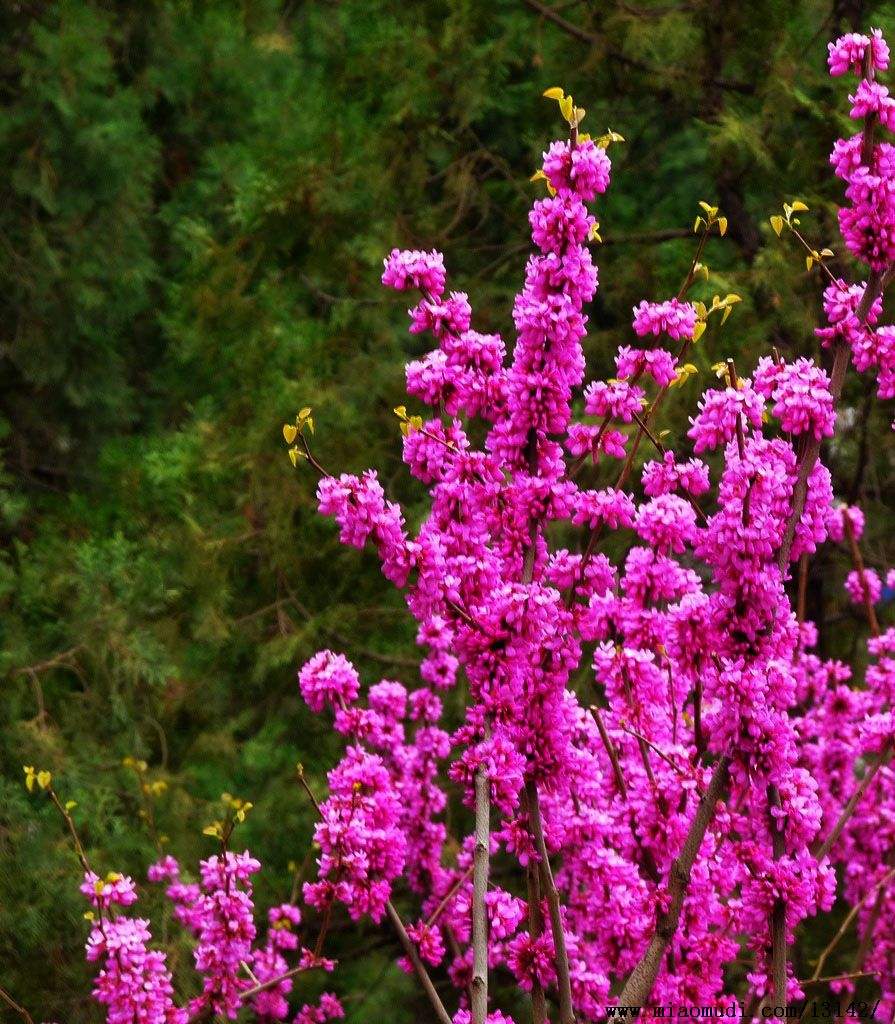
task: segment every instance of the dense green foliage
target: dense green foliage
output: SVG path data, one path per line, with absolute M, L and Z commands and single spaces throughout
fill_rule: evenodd
M 705 255 L 712 277 L 696 294 L 735 291 L 745 299 L 721 333 L 711 330 L 695 352 L 701 372 L 682 388 L 667 425 L 673 443 L 717 359 L 733 354 L 744 367 L 775 344 L 785 354 L 814 352 L 821 283 L 789 239 L 776 240 L 766 217 L 796 195 L 810 204 L 809 234 L 836 249 L 834 182 L 826 156 L 841 127 L 843 87 L 825 76 L 825 40 L 848 26 L 895 25 L 895 5 L 840 2 L 554 2 L 560 18 L 546 18 L 536 2 L 348 0 L 325 2 L 36 1 L 4 4 L 0 16 L 0 153 L 7 172 L 0 209 L 0 532 L 0 981 L 41 1019 L 92 1021 L 76 865 L 57 817 L 22 788 L 22 763 L 50 767 L 98 864 L 143 876 L 158 832 L 187 864 L 213 848 L 201 834 L 223 790 L 251 799 L 257 808 L 238 836 L 265 864 L 257 894 L 262 905 L 286 898 L 308 855 L 313 817 L 293 777 L 300 759 L 319 790 L 338 743 L 298 699 L 294 671 L 320 645 L 348 651 L 369 681 L 414 678 L 413 630 L 372 556 L 340 548 L 332 525 L 315 516 L 313 477 L 290 468 L 279 431 L 300 405 L 313 405 L 321 460 L 334 471 L 376 466 L 412 519 L 421 497 L 403 472 L 393 407 L 403 399 L 403 362 L 425 344 L 406 335 L 403 303 L 378 287 L 382 256 L 395 244 L 444 248 L 454 285 L 470 292 L 480 329 L 510 331 L 509 309 L 527 249 L 528 174 L 559 125 L 541 90 L 563 84 L 588 110 L 588 129 L 621 131 L 627 143 L 613 148 L 614 184 L 601 206 L 600 291 L 592 309 L 588 356 L 603 371 L 637 300 L 674 293 L 691 257 L 697 199 L 719 202 L 731 228 Z M 394 967 L 391 935 L 338 922 L 339 983 L 352 1021 L 416 1020 L 415 990 Z M 874 512 L 895 478 L 890 410 L 877 410 L 870 388 L 852 378 L 845 399 L 853 425 L 829 456 L 839 493 Z M 825 553 L 812 565 L 809 613 L 821 624 L 823 646 L 848 656 L 857 633 L 839 587 L 847 566 Z M 146 759 L 150 778 L 168 783 L 148 822 L 126 755 Z M 891 519 L 870 520 L 866 555 L 873 566 L 895 562 Z

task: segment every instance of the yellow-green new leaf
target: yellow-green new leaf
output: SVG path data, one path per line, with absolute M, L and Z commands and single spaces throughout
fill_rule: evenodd
M 781 234 L 784 222 L 784 218 L 779 215 L 770 216 L 770 223 L 778 238 Z
M 564 96 L 564 90 L 560 87 L 551 87 L 544 91 L 543 96 L 546 98 L 558 101 L 562 100 Z
M 565 120 L 569 123 L 573 123 L 574 115 L 574 104 L 571 96 L 564 96 L 559 102 L 560 110 Z

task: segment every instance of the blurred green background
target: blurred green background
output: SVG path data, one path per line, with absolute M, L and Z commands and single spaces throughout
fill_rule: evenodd
M 810 204 L 806 233 L 839 252 L 834 209 L 841 192 L 826 163 L 833 140 L 849 128 L 844 82 L 825 75 L 826 41 L 844 30 L 895 25 L 893 3 L 695 0 L 555 1 L 209 0 L 5 2 L 0 10 L 0 152 L 3 164 L 0 255 L 0 980 L 40 1020 L 93 1021 L 76 864 L 51 807 L 24 792 L 21 764 L 51 768 L 98 867 L 144 876 L 155 842 L 127 756 L 146 759 L 150 779 L 168 786 L 152 803 L 156 830 L 188 865 L 214 848 L 201 833 L 225 790 L 257 805 L 238 836 L 265 864 L 257 889 L 261 908 L 287 898 L 308 854 L 313 819 L 292 774 L 301 759 L 319 792 L 341 746 L 298 699 L 295 670 L 320 646 L 347 651 L 369 684 L 383 677 L 415 682 L 414 628 L 371 554 L 340 548 L 332 524 L 316 516 L 312 476 L 289 465 L 279 428 L 303 405 L 314 406 L 318 453 L 328 468 L 355 471 L 373 465 L 414 522 L 424 497 L 403 472 L 394 406 L 403 400 L 403 363 L 430 345 L 406 334 L 405 299 L 379 287 L 382 257 L 395 245 L 444 249 L 453 287 L 469 291 L 479 329 L 512 335 L 509 311 L 526 259 L 530 174 L 561 124 L 543 89 L 562 84 L 588 112 L 587 130 L 618 130 L 627 143 L 612 147 L 613 187 L 598 203 L 600 285 L 586 345 L 591 374 L 608 373 L 616 345 L 630 338 L 631 305 L 675 293 L 691 257 L 697 200 L 719 203 L 731 227 L 705 254 L 713 275 L 695 294 L 735 291 L 744 298 L 722 333 L 710 330 L 666 423 L 674 444 L 716 360 L 732 354 L 744 372 L 774 344 L 787 355 L 815 352 L 821 282 L 790 239 L 776 240 L 766 218 L 796 196 Z M 892 565 L 893 436 L 869 382 L 849 379 L 845 431 L 828 453 L 838 493 L 873 513 L 865 556 L 875 566 Z M 389 932 L 337 919 L 334 949 L 344 962 L 331 984 L 345 998 L 349 1021 L 409 1022 L 428 1016 L 411 982 L 393 967 L 396 946 Z M 824 651 L 848 657 L 856 651 L 862 622 L 840 596 L 846 562 L 827 550 L 812 563 L 809 613 L 820 622 Z M 170 929 L 179 986 L 188 978 L 189 947 Z M 809 948 L 829 932 L 823 922 L 809 925 Z M 158 899 L 141 904 L 165 930 Z

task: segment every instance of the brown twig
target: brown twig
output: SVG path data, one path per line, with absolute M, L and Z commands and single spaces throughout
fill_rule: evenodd
M 879 771 L 891 758 L 893 746 L 891 738 L 886 743 L 877 760 L 867 772 L 843 809 L 833 829 L 826 839 L 815 850 L 815 859 L 822 860 L 828 856 L 835 843 L 838 839 L 855 810 L 860 800 Z
M 27 1024 L 34 1024 L 34 1020 L 30 1014 L 23 1006 L 16 1002 L 6 990 L 0 987 L 0 999 L 25 1020 Z
M 430 928 L 435 923 L 449 902 L 456 894 L 460 888 L 468 879 L 472 873 L 473 869 L 471 864 L 455 882 L 426 921 L 426 923 Z
M 397 933 L 403 947 L 416 975 L 434 1010 L 436 1017 L 441 1024 L 452 1024 L 451 1018 L 447 1012 L 415 947 L 407 932 L 401 919 L 392 903 L 388 901 L 386 905 L 386 912 Z
M 786 900 L 777 899 L 772 909 L 770 922 L 772 979 L 774 994 L 778 1005 L 786 1006 L 787 1001 L 787 971 L 788 949 L 786 937 Z M 778 819 L 771 812 L 771 808 L 780 808 L 782 803 L 777 786 L 772 783 L 767 789 L 769 806 L 769 826 L 771 831 L 773 856 L 775 861 L 779 861 L 785 854 L 785 840 L 786 834 L 785 819 Z
M 803 552 L 799 561 L 799 569 L 797 599 L 797 620 L 800 624 L 804 623 L 806 616 L 807 592 L 807 585 L 809 561 L 807 552 Z
M 528 805 L 530 826 L 540 860 L 539 868 L 542 886 L 548 907 L 554 943 L 555 964 L 557 973 L 557 978 L 560 1024 L 574 1024 L 575 1018 L 572 1004 L 570 971 L 561 912 L 561 902 L 554 878 L 546 845 L 538 791 L 536 783 L 530 779 L 526 784 L 526 794 Z
M 856 537 L 849 509 L 843 509 L 842 514 L 844 531 L 849 547 L 852 560 L 861 588 L 865 610 L 872 637 L 880 636 L 880 629 L 865 570 L 865 566 Z
M 596 705 L 591 705 L 590 710 L 598 729 L 599 734 L 610 760 L 617 789 L 623 801 L 627 803 L 627 789 L 617 752 L 603 722 L 600 710 Z
M 881 893 L 882 888 L 895 874 L 895 868 L 888 872 L 853 906 L 845 917 L 836 933 L 821 953 L 817 961 L 815 969 L 809 981 L 814 984 L 826 979 L 821 979 L 820 975 L 828 958 L 844 936 L 851 924 L 858 914 L 860 910 L 875 893 Z

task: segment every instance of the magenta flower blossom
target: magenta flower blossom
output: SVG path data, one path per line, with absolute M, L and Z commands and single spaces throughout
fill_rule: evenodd
M 609 188 L 611 164 L 605 150 L 596 146 L 592 140 L 586 140 L 578 143 L 573 149 L 568 142 L 554 142 L 543 157 L 543 170 L 551 186 L 556 190 L 576 194 L 584 203 L 593 200 L 597 194 L 605 192 Z
M 302 697 L 312 710 L 319 713 L 328 705 L 333 710 L 345 704 L 351 704 L 357 699 L 359 688 L 359 676 L 353 665 L 343 655 L 324 650 L 316 654 L 303 666 L 298 677 Z
M 429 252 L 392 249 L 391 253 L 384 261 L 385 268 L 382 277 L 382 285 L 401 291 L 411 288 L 417 289 L 434 299 L 440 298 L 443 293 L 446 279 L 443 256 L 435 251 Z
M 895 117 L 895 101 L 890 97 L 888 88 L 878 83 L 862 79 L 859 84 L 855 94 L 848 99 L 853 104 L 849 115 L 854 119 L 862 119 L 873 113 L 885 127 L 890 128 Z
M 865 603 L 865 591 L 872 604 L 876 604 L 879 600 L 882 590 L 882 582 L 877 572 L 871 568 L 865 568 L 862 575 L 856 570 L 851 571 L 847 576 L 844 586 L 852 602 L 860 605 Z
M 341 763 L 329 773 L 330 795 L 323 805 L 314 835 L 320 849 L 318 882 L 304 884 L 304 897 L 310 905 L 321 909 L 338 900 L 346 905 L 353 920 L 357 920 L 368 913 L 377 923 L 381 919 L 390 895 L 392 881 L 400 875 L 405 865 L 406 839 L 399 826 L 401 808 L 397 792 L 381 757 L 368 753 L 357 747 L 349 747 Z
M 663 302 L 653 303 L 642 301 L 634 309 L 633 327 L 638 337 L 650 333 L 657 335 L 664 333 L 673 339 L 692 339 L 697 318 L 696 308 L 692 303 L 679 301 L 676 297 Z
M 345 1015 L 344 1009 L 339 999 L 331 993 L 324 993 L 316 1006 L 305 1004 L 294 1019 L 293 1024 L 327 1024 L 328 1021 L 344 1019 Z
M 878 72 L 888 70 L 889 58 L 889 50 L 880 30 L 874 28 L 869 36 L 857 33 L 849 33 L 828 44 L 829 55 L 828 60 L 830 75 L 838 76 L 851 72 L 857 75 L 863 75 L 865 55 L 869 47 L 871 52 L 871 67 Z
M 634 504 L 630 496 L 624 492 L 611 488 L 598 491 L 581 491 L 577 497 L 572 521 L 577 525 L 585 525 L 592 529 L 605 525 L 612 529 L 632 526 L 634 522 Z
M 811 360 L 802 357 L 792 363 L 776 363 L 764 356 L 759 363 L 753 378 L 755 390 L 774 403 L 771 413 L 779 419 L 782 430 L 795 435 L 809 433 L 818 440 L 834 435 L 835 415 L 828 374 Z
M 712 449 L 731 440 L 736 434 L 738 420 L 745 431 L 752 427 L 757 428 L 761 426 L 764 401 L 760 394 L 752 388 L 749 382 L 744 380 L 739 388 L 711 389 L 705 392 L 699 402 L 699 413 L 695 418 L 691 417 L 691 427 L 687 435 L 695 441 L 694 451 L 698 454 L 708 449 Z
M 613 380 L 611 381 L 597 381 L 590 384 L 584 392 L 585 410 L 589 415 L 600 416 L 608 416 L 626 423 L 632 422 L 634 415 L 642 410 L 644 399 L 643 389 L 630 384 L 624 380 Z
M 695 541 L 697 531 L 695 511 L 689 502 L 675 494 L 666 494 L 655 497 L 640 506 L 634 524 L 635 531 L 644 541 L 656 550 L 665 553 L 672 552 L 681 553 Z
M 665 349 L 659 348 L 643 350 L 633 348 L 629 346 L 620 346 L 616 358 L 617 373 L 620 378 L 632 378 L 643 373 L 649 374 L 660 388 L 668 387 L 676 377 L 677 363 L 675 357 Z
M 864 532 L 865 516 L 861 509 L 856 506 L 838 505 L 830 509 L 827 526 L 830 538 L 838 543 L 843 543 L 846 538 L 846 532 L 845 519 L 848 518 L 853 533 L 856 540 L 860 540 Z

